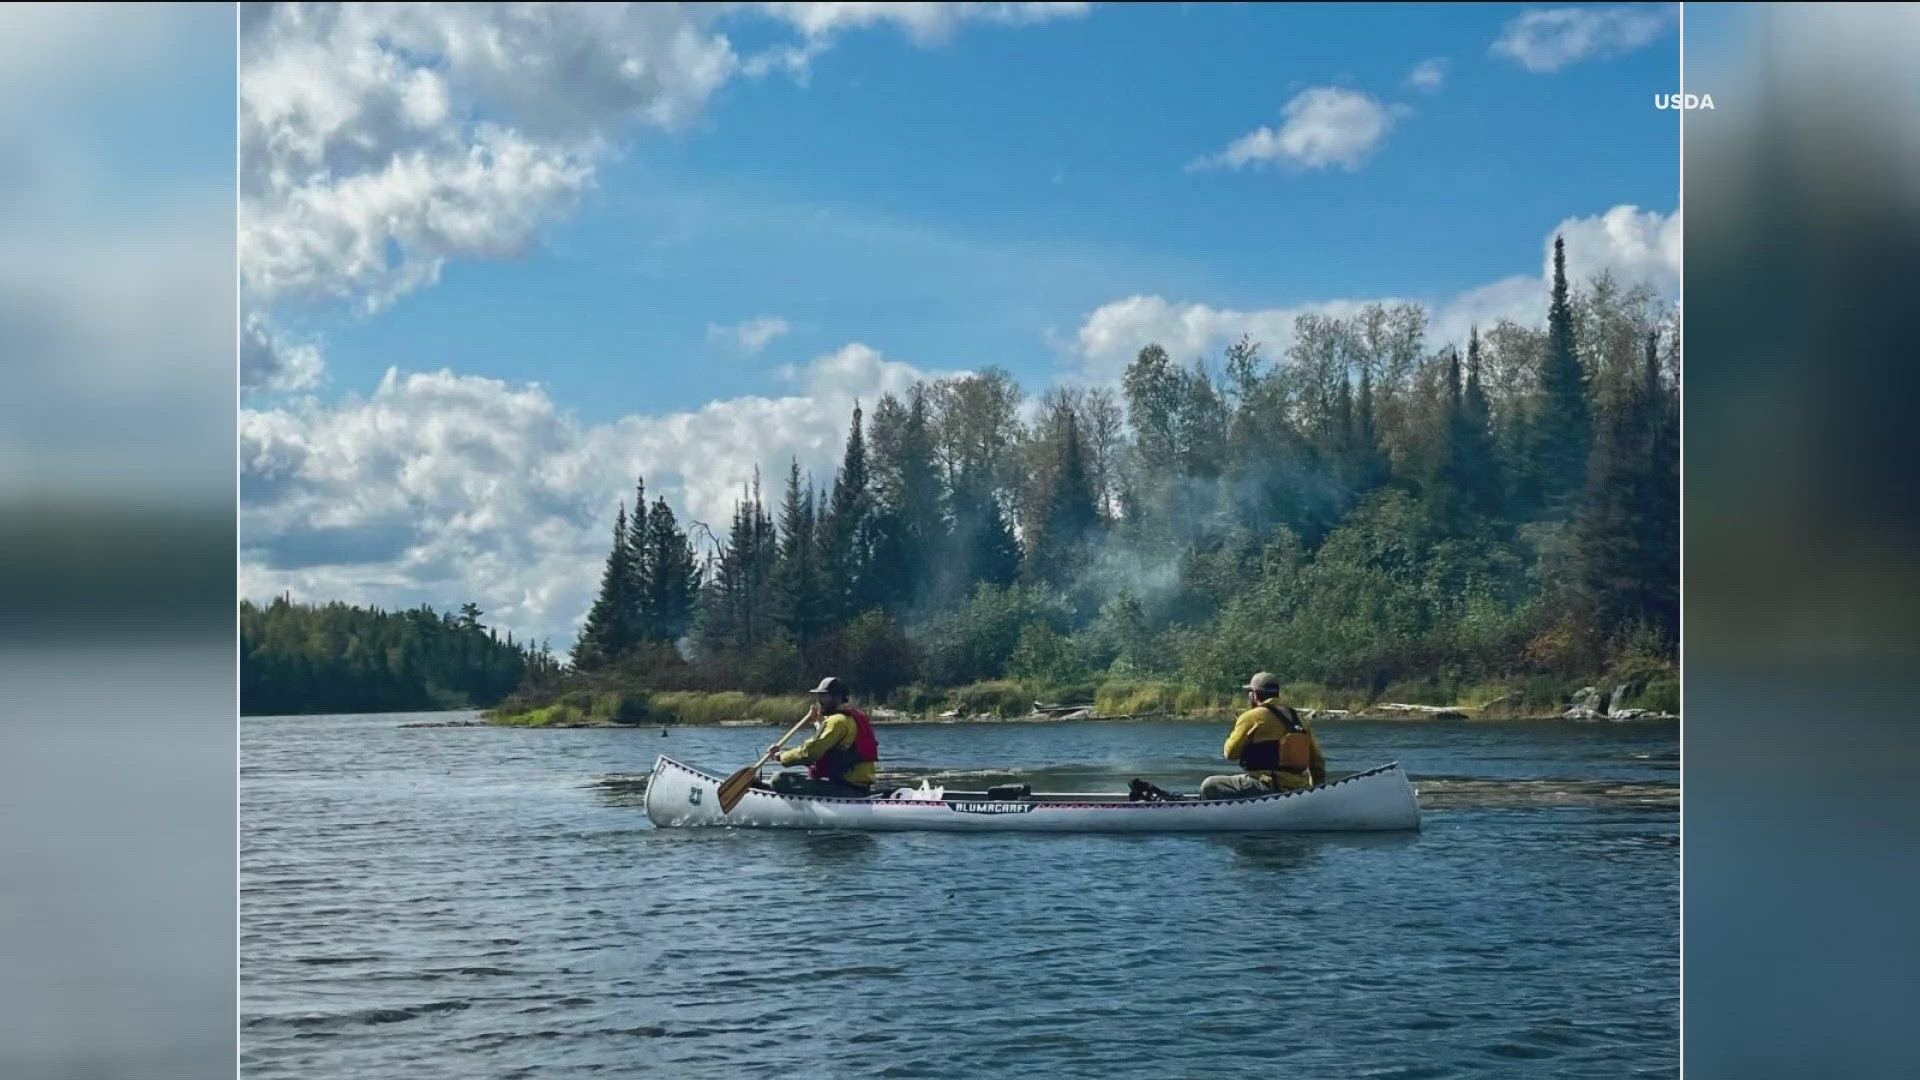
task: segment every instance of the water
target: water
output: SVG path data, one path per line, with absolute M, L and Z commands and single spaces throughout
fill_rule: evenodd
M 652 830 L 640 805 L 645 775 L 660 752 L 724 773 L 752 761 L 777 729 L 547 730 L 400 728 L 444 715 L 245 719 L 242 726 L 241 1067 L 248 1078 L 659 1076 L 1196 1076 L 1256 1069 L 1319 1077 L 1670 1077 L 1678 1072 L 1678 729 L 1672 724 L 1323 723 L 1319 732 L 1335 776 L 1399 759 L 1421 792 L 1424 831 L 1407 835 L 1139 836 Z M 1132 775 L 1191 792 L 1216 763 L 1225 723 L 882 726 L 883 779 L 968 786 L 1015 776 L 1049 790 L 1121 790 Z

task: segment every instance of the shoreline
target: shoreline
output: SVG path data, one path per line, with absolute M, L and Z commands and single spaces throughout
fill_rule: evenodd
M 1663 714 L 1569 716 L 1564 714 L 1481 715 L 1480 710 L 1463 707 L 1409 707 L 1363 712 L 1299 710 L 1310 723 L 1384 722 L 1406 724 L 1449 723 L 1561 723 L 1594 724 L 1679 722 L 1679 715 Z M 1119 715 L 1062 716 L 1041 714 L 1013 717 L 982 715 L 966 717 L 896 713 L 884 710 L 869 716 L 876 727 L 964 724 L 1062 724 L 1160 722 L 1211 724 L 1231 722 L 1236 714 L 1199 715 L 1166 713 Z M 478 719 L 400 723 L 398 728 L 515 728 L 531 730 L 620 729 L 639 731 L 726 727 L 776 728 L 789 725 L 787 720 L 752 718 L 697 722 L 620 722 L 600 719 L 527 723 L 482 716 Z

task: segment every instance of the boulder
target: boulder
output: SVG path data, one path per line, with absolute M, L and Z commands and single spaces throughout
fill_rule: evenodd
M 1616 687 L 1608 698 L 1608 709 L 1609 715 L 1618 718 L 1625 718 L 1624 713 L 1644 713 L 1648 710 L 1640 709 L 1629 709 L 1622 704 L 1635 695 L 1637 688 L 1633 683 L 1623 682 Z

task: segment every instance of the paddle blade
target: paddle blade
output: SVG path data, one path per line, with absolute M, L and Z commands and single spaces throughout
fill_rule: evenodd
M 759 774 L 759 767 L 749 766 L 736 772 L 723 781 L 717 789 L 719 807 L 723 815 L 728 814 L 741 800 Z

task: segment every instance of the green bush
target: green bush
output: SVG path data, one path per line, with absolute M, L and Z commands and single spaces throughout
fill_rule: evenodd
M 966 715 L 990 715 L 1004 718 L 1031 715 L 1033 701 L 1020 683 L 1008 680 L 996 680 L 974 683 L 954 689 L 949 696 L 950 708 L 956 708 Z
M 1660 712 L 1679 715 L 1681 702 L 1679 675 L 1668 673 L 1652 677 L 1638 696 L 1630 701 L 1629 706 L 1648 709 Z
M 648 695 L 639 691 L 606 691 L 595 695 L 593 708 L 591 714 L 594 718 L 620 723 L 638 724 L 647 722 L 653 718 Z
M 948 708 L 947 702 L 949 695 L 945 692 L 933 689 L 920 684 L 916 684 L 894 692 L 889 701 L 895 707 L 911 714 L 920 715 L 936 714 Z

